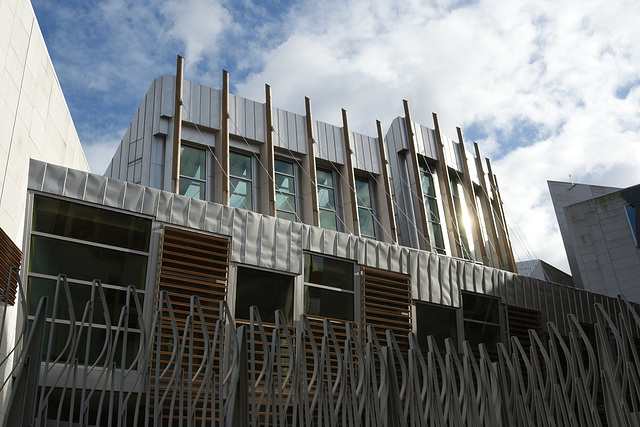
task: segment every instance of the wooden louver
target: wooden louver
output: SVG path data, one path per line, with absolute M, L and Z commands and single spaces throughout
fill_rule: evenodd
M 169 297 L 180 336 L 184 335 L 186 320 L 191 310 L 191 296 L 197 296 L 203 312 L 205 327 L 212 338 L 219 315 L 219 302 L 226 299 L 230 249 L 230 240 L 226 238 L 165 226 L 161 254 L 159 291 L 166 291 Z M 168 320 L 157 334 L 161 349 L 155 353 L 154 366 L 159 366 L 161 370 L 167 368 L 188 370 L 188 360 L 182 360 L 168 367 L 174 346 L 172 333 Z M 205 339 L 198 333 L 204 328 L 199 320 L 195 319 L 189 352 L 192 358 L 191 366 L 199 366 L 205 354 L 204 347 Z M 170 402 L 166 402 L 162 412 L 164 418 L 169 417 Z M 163 305 L 162 315 L 168 318 L 169 314 L 168 309 Z M 198 408 L 212 404 L 202 401 L 197 403 Z M 185 400 L 182 404 L 186 406 L 189 402 Z M 176 412 L 173 417 L 181 417 Z
M 14 275 L 13 277 L 9 278 L 11 267 L 20 267 L 21 261 L 22 253 L 5 232 L 0 227 L 0 296 L 3 302 L 5 301 L 4 295 L 8 284 L 9 286 L 8 292 L 6 294 L 6 300 L 10 305 L 14 305 L 17 291 L 17 277 Z
M 411 292 L 410 277 L 405 275 L 388 271 L 366 267 L 364 271 L 364 282 L 363 286 L 364 296 L 364 317 L 365 325 L 374 327 L 381 345 L 386 345 L 386 330 L 392 331 L 402 352 L 408 350 L 408 334 L 412 331 L 411 310 Z

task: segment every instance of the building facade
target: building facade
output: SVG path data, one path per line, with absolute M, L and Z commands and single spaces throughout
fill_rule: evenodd
M 587 290 L 613 296 L 623 294 L 631 301 L 640 302 L 640 249 L 638 245 L 638 228 L 636 210 L 640 203 L 639 186 L 630 187 L 625 189 L 550 181 L 548 184 L 575 283 Z

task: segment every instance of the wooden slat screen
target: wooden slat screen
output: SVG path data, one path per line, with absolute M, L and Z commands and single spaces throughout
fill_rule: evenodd
M 230 240 L 226 238 L 165 226 L 160 260 L 159 291 L 166 291 L 170 299 L 180 336 L 184 333 L 186 319 L 191 310 L 191 296 L 196 295 L 200 301 L 208 334 L 212 338 L 219 315 L 219 303 L 226 298 L 230 251 Z M 155 357 L 159 357 L 160 367 L 164 369 L 171 356 L 173 338 L 170 326 L 167 321 L 159 332 L 158 340 L 165 344 Z M 197 369 L 203 358 L 204 350 L 204 339 L 194 332 L 192 349 L 193 365 Z M 168 418 L 170 404 L 164 404 L 163 417 Z M 186 353 L 181 364 L 185 370 L 189 367 Z M 199 320 L 194 323 L 194 330 L 199 331 L 202 327 Z M 162 314 L 168 318 L 168 312 L 165 307 Z M 174 418 L 179 417 L 174 412 Z
M 507 306 L 508 330 L 509 337 L 514 336 L 518 338 L 523 347 L 527 348 L 529 344 L 529 338 L 528 331 L 531 329 L 535 330 L 540 336 L 542 332 L 541 317 L 540 311 L 512 305 Z
M 14 306 L 17 292 L 17 277 L 14 275 L 9 283 L 10 267 L 20 267 L 21 262 L 22 253 L 5 232 L 0 227 L 0 297 L 3 297 L 8 284 L 9 288 L 6 299 L 2 298 L 2 302 L 6 302 Z
M 364 297 L 364 319 L 365 325 L 374 327 L 381 345 L 386 345 L 385 330 L 392 331 L 399 346 L 404 354 L 409 348 L 408 335 L 412 330 L 411 305 L 411 291 L 410 276 L 383 270 L 364 267 L 364 283 L 363 287 Z

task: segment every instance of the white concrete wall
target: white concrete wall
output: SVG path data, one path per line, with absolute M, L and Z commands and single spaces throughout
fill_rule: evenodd
M 18 246 L 22 246 L 29 157 L 88 171 L 88 166 L 76 131 L 31 4 L 28 0 L 0 0 L 0 226 Z

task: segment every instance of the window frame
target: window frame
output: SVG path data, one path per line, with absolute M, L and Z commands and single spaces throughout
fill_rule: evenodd
M 378 225 L 378 218 L 376 214 L 377 202 L 373 188 L 371 184 L 372 178 L 367 176 L 359 175 L 354 176 L 354 181 L 356 196 L 356 202 L 358 210 L 358 214 L 360 229 L 360 236 L 373 239 L 378 239 L 379 230 Z M 360 210 L 368 212 L 371 216 L 373 231 L 373 235 L 365 234 L 362 233 L 362 219 L 360 214 Z M 364 202 L 358 195 L 358 182 L 366 183 L 367 188 L 369 195 L 370 206 L 366 206 L 363 202 Z
M 493 328 L 498 328 L 499 332 L 499 342 L 505 344 L 505 335 L 506 325 L 505 318 L 506 314 L 504 305 L 499 297 L 476 292 L 462 291 L 460 293 L 460 322 L 462 327 L 463 339 L 468 341 L 467 334 L 467 329 L 466 325 L 469 323 L 476 325 L 481 325 Z M 475 298 L 480 298 L 495 301 L 498 320 L 495 322 L 486 321 L 470 318 L 464 316 L 464 296 L 467 295 L 472 296 Z M 497 351 L 497 348 L 490 348 L 487 344 L 483 342 L 490 351 Z
M 442 255 L 447 255 L 447 242 L 443 231 L 442 222 L 441 207 L 437 197 L 438 193 L 436 188 L 438 181 L 438 176 L 431 168 L 428 163 L 422 164 L 422 161 L 419 168 L 421 178 L 420 187 L 422 192 L 428 229 L 427 232 L 429 234 L 431 246 L 433 250 Z M 426 191 L 423 182 L 425 177 L 431 181 L 430 186 L 433 190 L 433 195 Z M 437 246 L 436 244 L 437 238 L 440 238 L 442 242 L 442 246 Z M 435 227 L 438 232 L 438 236 L 434 236 L 433 228 Z M 436 214 L 437 221 L 432 218 L 432 213 Z M 432 202 L 435 206 L 435 212 L 431 207 Z
M 326 229 L 340 232 L 343 231 L 342 223 L 343 222 L 338 202 L 340 196 L 336 184 L 336 171 L 333 167 L 321 165 L 316 167 L 316 189 L 318 201 L 319 227 Z M 333 195 L 333 209 L 329 209 L 321 206 L 320 199 L 320 189 L 331 191 Z M 336 226 L 335 230 L 323 226 L 321 213 L 323 212 L 333 213 L 335 218 Z M 329 173 L 331 176 L 331 182 L 332 186 L 325 185 L 318 182 L 318 172 Z
M 201 200 L 208 200 L 208 182 L 207 184 L 208 176 L 208 154 L 206 148 L 202 148 L 193 144 L 185 144 L 183 141 L 180 148 L 180 169 L 178 190 L 179 194 Z M 183 173 L 184 168 L 182 163 L 184 158 L 182 151 L 184 149 L 202 151 L 203 155 L 204 163 L 202 166 L 204 175 L 202 179 L 187 175 Z M 201 192 L 202 198 L 186 195 L 188 194 L 182 192 L 180 188 L 180 183 L 182 183 L 183 179 L 203 184 Z
M 229 182 L 229 206 L 243 209 L 251 211 L 255 211 L 255 209 L 258 205 L 256 198 L 256 193 L 257 194 L 255 186 L 255 155 L 244 152 L 233 150 L 229 151 L 229 170 L 228 174 Z M 249 163 L 249 169 L 250 177 L 248 178 L 231 174 L 231 156 L 240 156 L 248 159 Z M 237 187 L 236 185 L 232 183 L 234 179 L 241 181 L 247 184 L 247 187 L 251 193 L 248 199 L 245 194 L 245 200 L 249 200 L 250 207 L 244 201 L 241 206 L 236 206 L 231 203 L 231 199 L 235 194 Z
M 279 217 L 278 212 L 295 216 L 294 222 L 302 222 L 300 212 L 300 204 L 298 200 L 299 189 L 298 188 L 298 172 L 297 163 L 288 159 L 280 158 L 274 158 L 274 186 L 276 201 L 276 217 Z M 279 194 L 286 196 L 292 196 L 294 201 L 294 211 L 290 211 L 283 209 L 278 209 L 277 199 Z M 293 193 L 282 190 L 278 188 L 276 176 L 284 176 L 292 179 L 292 185 Z M 281 162 L 292 166 L 292 174 L 288 174 L 277 170 L 276 163 Z

